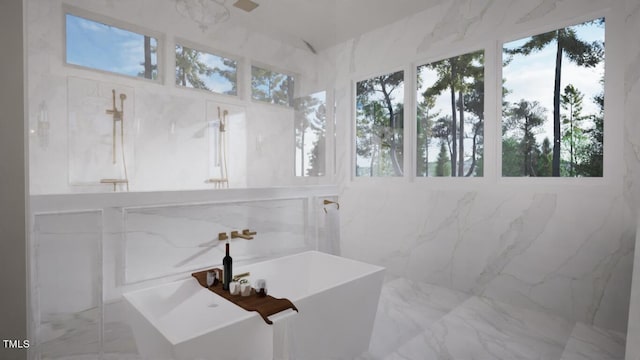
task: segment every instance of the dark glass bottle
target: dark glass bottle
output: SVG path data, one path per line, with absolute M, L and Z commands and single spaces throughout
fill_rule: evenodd
M 226 243 L 226 254 L 224 258 L 223 259 L 223 289 L 228 291 L 232 280 L 232 259 L 229 254 L 229 243 Z

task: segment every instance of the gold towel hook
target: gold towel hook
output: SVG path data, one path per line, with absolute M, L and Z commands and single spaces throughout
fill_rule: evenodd
M 325 205 L 334 204 L 336 205 L 338 210 L 339 210 L 340 206 L 341 205 L 337 202 L 332 201 L 328 200 L 324 200 L 323 203 Z M 328 213 L 326 207 L 323 208 L 323 209 L 325 213 Z

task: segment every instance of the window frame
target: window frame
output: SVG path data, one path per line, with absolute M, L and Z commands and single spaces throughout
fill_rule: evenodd
M 614 170 L 612 164 L 612 155 L 616 153 L 611 138 L 617 131 L 607 124 L 609 119 L 614 119 L 612 102 L 617 102 L 611 94 L 616 92 L 610 88 L 614 86 L 611 74 L 611 60 L 607 61 L 608 55 L 613 52 L 609 49 L 611 45 L 604 47 L 604 90 L 605 98 L 604 107 L 603 154 L 603 168 L 601 177 L 536 177 L 514 176 L 503 176 L 502 169 L 502 109 L 503 49 L 505 44 L 544 33 L 580 24 L 600 18 L 605 18 L 605 38 L 605 44 L 613 44 L 610 27 L 616 18 L 610 8 L 562 19 L 551 24 L 544 24 L 497 37 L 495 42 L 496 46 L 497 66 L 495 70 L 496 86 L 494 90 L 497 97 L 495 104 L 497 111 L 495 126 L 496 132 L 495 147 L 496 165 L 495 174 L 498 184 L 507 185 L 519 185 L 526 184 L 530 186 L 545 188 L 551 186 L 600 186 L 613 184 L 615 177 L 621 178 L 623 172 L 619 170 Z
M 411 175 L 416 182 L 427 181 L 447 181 L 453 179 L 468 179 L 463 182 L 484 182 L 484 179 L 492 176 L 487 174 L 487 143 L 491 140 L 492 136 L 488 136 L 488 121 L 487 108 L 492 105 L 487 84 L 494 80 L 490 76 L 488 61 L 491 50 L 491 46 L 480 45 L 476 47 L 471 47 L 472 50 L 454 51 L 447 51 L 434 56 L 413 61 L 411 65 L 413 70 L 412 95 L 411 119 L 412 129 L 411 143 L 412 164 Z M 483 176 L 460 177 L 446 176 L 417 176 L 417 116 L 418 94 L 417 83 L 418 67 L 437 62 L 482 50 L 484 58 L 484 66 L 483 70 L 484 82 L 484 99 L 483 108 L 484 112 L 483 139 L 483 149 L 485 157 L 483 161 Z
M 295 73 L 291 71 L 283 70 L 281 68 L 256 61 L 251 60 L 248 65 L 246 73 L 248 74 L 248 78 L 245 82 L 248 84 L 248 88 L 246 92 L 247 96 L 247 100 L 252 104 L 258 104 L 276 106 L 282 108 L 293 110 L 294 109 L 293 104 L 284 105 L 282 104 L 276 104 L 272 102 L 268 102 L 256 99 L 253 98 L 253 88 L 252 84 L 253 76 L 252 70 L 254 66 L 262 69 L 267 70 L 292 77 L 294 84 L 292 99 L 298 97 L 296 94 L 297 90 L 295 89 L 300 88 L 298 83 L 300 78 L 299 74 Z
M 385 67 L 386 70 L 352 76 L 350 82 L 350 119 L 349 144 L 350 154 L 349 173 L 352 182 L 401 181 L 411 181 L 413 176 L 414 158 L 412 141 L 406 141 L 412 138 L 415 132 L 411 126 L 406 126 L 408 120 L 413 122 L 414 116 L 408 106 L 413 107 L 414 102 L 414 98 L 411 94 L 411 88 L 407 89 L 407 76 L 414 76 L 415 72 L 410 64 L 405 64 L 401 66 L 389 67 Z M 396 72 L 403 71 L 404 94 L 403 92 L 403 159 L 402 164 L 403 174 L 400 176 L 357 176 L 356 172 L 357 156 L 356 136 L 357 134 L 357 83 L 366 80 L 379 76 L 396 73 Z M 408 164 L 412 169 L 408 169 Z
M 184 89 L 199 92 L 205 94 L 227 97 L 231 99 L 241 99 L 244 92 L 245 79 L 244 72 L 244 64 L 243 59 L 239 56 L 232 54 L 190 41 L 184 38 L 178 37 L 174 39 L 172 51 L 174 55 L 173 62 L 172 82 L 170 83 L 177 89 Z M 206 53 L 212 55 L 236 61 L 236 95 L 222 93 L 196 88 L 182 86 L 175 83 L 175 70 L 176 66 L 175 51 L 175 46 L 184 46 L 190 49 Z
M 61 7 L 62 44 L 62 62 L 64 67 L 93 72 L 100 74 L 144 81 L 155 84 L 164 84 L 166 79 L 165 68 L 165 55 L 166 37 L 164 33 L 156 31 L 120 20 L 103 15 L 95 13 L 73 6 L 64 3 Z M 67 23 L 66 19 L 67 15 L 70 15 L 117 28 L 126 31 L 149 37 L 156 39 L 157 43 L 156 60 L 157 58 L 157 79 L 152 79 L 104 70 L 76 64 L 69 63 L 67 59 Z

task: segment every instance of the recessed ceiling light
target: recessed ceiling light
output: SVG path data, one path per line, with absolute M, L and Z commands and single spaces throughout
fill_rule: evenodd
M 253 1 L 249 0 L 238 0 L 232 5 L 247 12 L 250 12 L 259 6 L 259 4 Z

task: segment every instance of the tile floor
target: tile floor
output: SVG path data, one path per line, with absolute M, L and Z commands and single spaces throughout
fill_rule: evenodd
M 515 307 L 489 299 L 469 295 L 449 289 L 400 278 L 388 281 L 383 286 L 369 351 L 361 356 L 361 360 L 393 360 L 398 359 L 421 360 L 431 359 L 436 360 L 530 360 L 624 360 L 625 335 L 580 323 L 576 324 L 549 314 Z
M 433 285 L 397 278 L 387 280 L 383 286 L 369 350 L 356 360 L 595 360 L 624 360 L 625 334 L 576 323 L 545 313 L 519 308 L 492 300 Z M 72 317 L 79 326 L 42 345 L 40 359 L 56 359 L 79 360 L 100 358 L 110 360 L 140 360 L 130 328 L 126 324 L 122 304 L 116 303 L 105 307 L 104 317 L 105 321 L 102 356 L 92 353 L 96 345 L 92 339 L 96 338 L 94 316 Z

